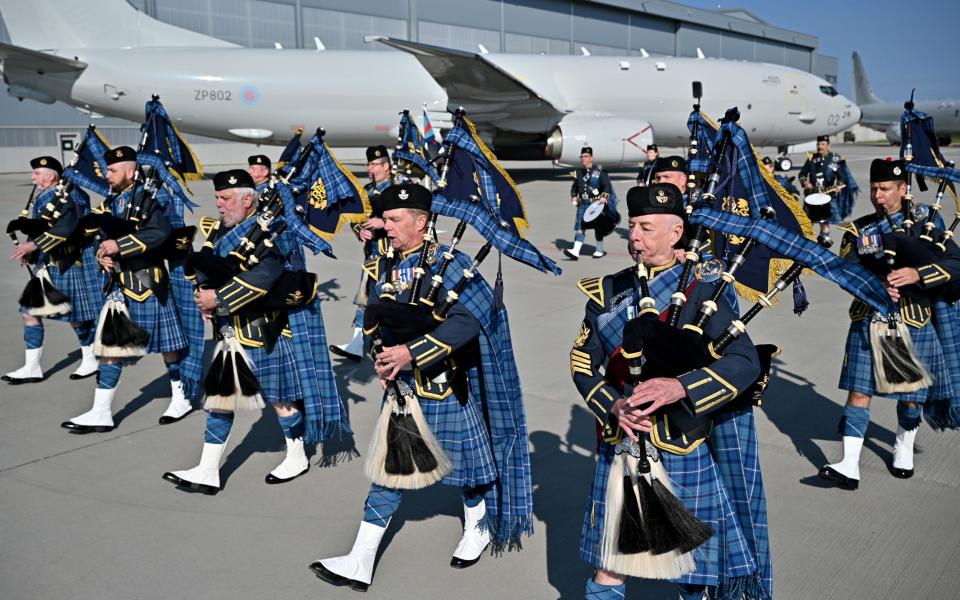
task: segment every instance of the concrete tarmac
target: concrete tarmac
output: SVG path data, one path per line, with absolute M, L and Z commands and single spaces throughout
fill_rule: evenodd
M 49 322 L 44 349 L 45 380 L 37 384 L 0 387 L 0 598 L 13 600 L 160 599 L 187 596 L 211 600 L 247 598 L 355 598 L 354 592 L 322 583 L 306 567 L 314 559 L 347 553 L 353 543 L 369 483 L 363 475 L 363 455 L 328 467 L 318 464 L 344 447 L 319 450 L 308 473 L 287 485 L 267 486 L 262 478 L 283 459 L 283 438 L 272 410 L 239 413 L 221 473 L 225 488 L 215 497 L 181 492 L 160 478 L 163 471 L 193 467 L 198 460 L 205 423 L 199 410 L 176 425 L 156 425 L 170 394 L 160 356 L 152 355 L 124 371 L 114 406 L 117 429 L 109 434 L 71 435 L 59 423 L 90 409 L 95 381 L 68 381 L 80 358 L 76 338 L 67 324 Z M 957 598 L 960 521 L 960 435 L 921 428 L 914 479 L 899 480 L 888 474 L 896 423 L 893 401 L 876 399 L 862 459 L 862 481 L 858 492 L 823 487 L 815 475 L 820 466 L 841 456 L 837 424 L 846 393 L 837 389 L 850 297 L 834 285 L 811 275 L 804 279 L 812 307 L 799 319 L 791 313 L 791 302 L 760 314 L 750 329 L 754 341 L 778 343 L 783 349 L 762 407 L 757 410 L 762 465 L 768 498 L 776 596 L 793 599 Z M 387 533 L 368 599 L 457 598 L 461 600 L 579 598 L 591 569 L 578 559 L 577 549 L 586 496 L 593 472 L 594 423 L 570 380 L 567 354 L 577 333 L 586 299 L 576 288 L 578 278 L 611 273 L 629 265 L 624 228 L 607 241 L 608 257 L 593 261 L 588 250 L 578 263 L 563 261 L 557 248 L 573 238 L 568 171 L 539 164 L 508 164 L 527 202 L 531 241 L 563 265 L 564 275 L 556 278 L 504 259 L 505 293 L 527 411 L 535 500 L 536 529 L 520 551 L 483 559 L 465 572 L 449 568 L 449 557 L 460 536 L 462 511 L 457 490 L 440 486 L 407 494 Z M 361 256 L 360 246 L 348 231 L 333 244 L 339 260 L 311 257 L 308 266 L 320 275 L 327 336 L 335 344 L 350 335 Z M 333 359 L 336 378 L 354 429 L 357 449 L 364 455 L 379 408 L 381 393 L 369 361 L 359 364 Z M 0 327 L 6 340 L 0 347 L 0 373 L 20 367 L 23 357 L 21 320 L 15 305 L 28 276 L 11 261 L 0 261 Z M 895 153 L 890 147 L 840 146 L 862 188 L 854 216 L 870 212 L 867 181 L 870 159 Z M 14 218 L 29 193 L 28 176 L 0 176 L 5 217 Z M 631 580 L 628 598 L 676 598 L 674 585 Z M 190 184 L 201 207 L 191 218 L 215 214 L 210 181 Z M 612 176 L 622 203 L 636 172 L 618 170 Z M 492 256 L 481 269 L 489 281 L 497 271 Z M 448 239 L 455 223 L 442 218 L 443 240 Z M 473 234 L 462 247 L 472 253 L 480 244 Z M 944 211 L 948 223 L 954 213 L 952 200 Z M 947 156 L 960 160 L 960 151 L 948 148 Z M 916 197 L 931 203 L 932 191 Z

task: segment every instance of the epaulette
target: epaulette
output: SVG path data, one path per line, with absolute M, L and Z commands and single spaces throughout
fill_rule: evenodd
M 380 272 L 379 268 L 382 257 L 377 257 L 372 260 L 367 262 L 362 265 L 362 268 L 367 275 L 374 281 L 378 281 Z
M 806 160 L 811 160 L 814 156 L 815 153 L 814 152 L 808 151 L 806 154 Z
M 204 241 L 208 240 L 214 231 L 218 229 L 220 224 L 220 220 L 215 218 L 205 216 L 200 218 L 199 223 L 199 228 L 204 237 Z
M 854 236 L 859 236 L 859 230 L 857 224 L 854 222 L 842 222 L 837 225 L 838 229 Z
M 587 277 L 579 280 L 577 285 L 580 290 L 591 300 L 597 303 L 601 308 L 604 307 L 603 277 Z
M 577 171 L 575 170 L 569 172 L 570 176 L 575 179 L 577 178 Z

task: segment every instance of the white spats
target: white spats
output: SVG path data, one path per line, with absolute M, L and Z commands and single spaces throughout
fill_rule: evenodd
M 898 426 L 895 440 L 893 464 L 894 469 L 898 469 L 911 472 L 914 468 L 914 445 L 919 426 L 911 430 L 906 430 L 902 427 Z
M 464 505 L 464 531 L 461 539 L 453 554 L 453 558 L 465 562 L 464 566 L 468 566 L 477 560 L 490 543 L 490 534 L 487 528 L 480 529 L 479 526 L 486 513 L 485 503 L 482 499 L 478 506 L 471 507 Z
M 347 555 L 328 559 L 323 559 L 319 561 L 326 569 L 337 575 L 350 580 L 368 584 L 372 581 L 373 569 L 378 548 L 386 529 L 371 523 L 361 522 L 357 537 L 351 552 Z
M 204 443 L 199 464 L 195 467 L 188 470 L 170 472 L 179 481 L 175 481 L 178 485 L 187 486 L 193 485 L 218 491 L 220 487 L 219 469 L 222 456 L 227 444 L 220 444 Z M 172 480 L 164 475 L 165 479 Z
M 82 426 L 93 427 L 114 427 L 114 422 L 112 416 L 112 402 L 116 392 L 116 387 L 109 389 L 95 389 L 94 401 L 91 410 L 79 416 L 69 419 L 73 424 Z
M 160 424 L 166 424 L 174 422 L 180 419 L 192 411 L 193 407 L 189 400 L 185 398 L 181 381 L 171 381 L 171 400 L 167 408 L 164 412 L 160 420 Z
M 563 251 L 566 256 L 575 260 L 579 258 L 582 245 L 582 241 L 575 241 L 573 247 L 570 249 L 564 249 Z
M 272 471 L 266 477 L 266 482 L 270 484 L 274 484 L 286 482 L 291 480 L 306 472 L 309 468 L 309 462 L 305 452 L 303 438 L 301 437 L 295 439 L 285 438 L 286 444 L 286 455 L 283 461 Z
M 358 357 L 362 356 L 363 350 L 363 332 L 362 328 L 354 328 L 353 337 L 349 343 L 335 346 L 340 349 L 344 354 Z
M 851 479 L 860 480 L 859 462 L 863 444 L 863 438 L 851 436 L 843 436 L 843 445 L 844 453 L 843 458 L 840 462 L 828 465 L 841 474 Z
M 93 344 L 85 346 L 81 346 L 81 355 L 82 359 L 80 364 L 70 377 L 72 379 L 80 379 L 88 377 L 96 373 L 98 369 L 98 362 L 94 350 Z
M 42 355 L 42 347 L 34 349 L 25 349 L 25 364 L 21 368 L 7 373 L 3 376 L 3 380 L 13 383 L 17 383 L 36 382 L 42 380 L 43 374 L 40 364 L 40 360 Z

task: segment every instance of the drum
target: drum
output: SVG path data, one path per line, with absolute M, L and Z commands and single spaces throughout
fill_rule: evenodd
M 805 211 L 812 222 L 828 222 L 832 216 L 832 211 L 831 204 L 832 198 L 829 194 L 821 193 L 813 193 L 808 195 L 804 199 L 804 207 Z
M 607 209 L 607 205 L 599 201 L 594 201 L 586 210 L 583 217 L 584 229 L 593 229 L 602 237 L 606 236 L 615 229 L 616 224 Z
M 584 223 L 591 223 L 603 213 L 605 209 L 605 203 L 598 201 L 593 201 L 587 208 L 584 213 L 583 218 Z

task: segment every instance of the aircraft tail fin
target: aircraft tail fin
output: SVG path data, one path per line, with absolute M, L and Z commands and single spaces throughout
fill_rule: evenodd
M 869 104 L 881 103 L 883 101 L 873 93 L 863 66 L 859 53 L 855 50 L 852 56 L 854 76 L 854 99 L 856 103 L 861 106 Z
M 103 48 L 187 46 L 196 47 L 236 46 L 231 43 L 163 23 L 144 14 L 124 0 L 85 0 L 81 3 L 71 0 L 34 0 L 28 3 L 17 0 L 0 0 L 0 19 L 13 45 L 34 50 L 55 50 L 63 48 Z

